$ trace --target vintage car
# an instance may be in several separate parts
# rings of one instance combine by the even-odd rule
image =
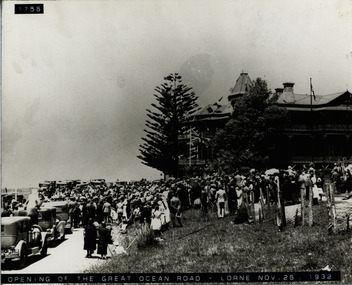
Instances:
[[[35,226],[42,231],[47,232],[47,239],[49,245],[53,245],[56,241],[65,239],[65,230],[66,222],[57,218],[56,211],[58,210],[54,207],[42,207],[38,209],[38,224]],[[14,214],[20,216],[26,216],[28,215],[26,210],[21,210]]]
[[[65,231],[66,221],[61,220],[57,219],[56,212],[56,208],[54,207],[43,207],[38,210],[38,225],[40,226],[42,230],[47,232],[47,237],[49,244],[53,244],[57,241],[61,240],[61,241],[65,239]]]
[[[60,221],[64,221],[65,223],[65,232],[67,233],[71,233],[72,231],[72,224],[70,218],[69,211],[68,202],[64,201],[49,201],[51,202],[46,202],[41,206],[44,208],[55,208],[56,210],[56,219],[58,219]]]
[[[2,264],[8,261],[17,261],[20,268],[25,267],[28,257],[39,254],[43,256],[47,254],[48,243],[47,238],[47,233],[41,231],[37,225],[30,225],[30,217],[26,216],[14,216],[12,217],[3,217],[1,220],[1,260]]]

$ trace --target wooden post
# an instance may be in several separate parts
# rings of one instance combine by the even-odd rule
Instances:
[[[326,187],[327,200],[327,204],[330,211],[331,204],[331,200],[330,187],[331,184],[327,184]]]
[[[348,232],[350,228],[349,225],[350,220],[350,216],[347,212],[346,217],[346,221],[347,223],[346,228],[347,233]]]
[[[305,225],[305,188],[302,187],[300,188],[301,192],[301,214],[302,222],[302,226]]]
[[[266,192],[266,204],[268,205],[268,209],[270,209],[270,199],[269,192],[269,188],[267,185],[265,190]]]
[[[310,184],[309,189],[309,194],[308,211],[308,224],[311,228],[313,225],[313,211],[312,206],[313,202],[312,187]]]
[[[297,227],[298,225],[298,220],[299,222],[298,215],[298,211],[299,213],[298,209],[297,207],[294,219],[294,227]]]
[[[333,230],[333,218],[331,198],[331,194],[332,188],[331,183],[327,185],[326,184],[327,201],[327,206],[329,213],[329,232],[330,234]]]
[[[258,213],[259,213],[259,223],[261,223],[263,221],[262,214],[261,208]]]
[[[280,197],[281,199],[280,203],[281,205],[281,209],[282,217],[283,227],[286,227],[286,218],[285,207],[284,198],[281,191],[279,180],[279,177],[278,180],[278,189],[280,193]]]
[[[253,222],[254,224],[256,220],[255,213],[254,197],[254,192],[252,191],[250,192],[251,208],[251,213],[253,218]]]
[[[248,203],[248,193],[244,193],[244,192],[242,193],[243,197],[243,201],[245,206],[247,210],[247,213],[251,212],[250,211]]]
[[[279,229],[281,229],[286,226],[285,215],[284,210],[285,210],[281,193],[280,186],[279,177],[276,177],[275,180],[277,187],[277,201],[278,199],[277,206],[277,211],[278,213],[277,222]]]
[[[261,207],[259,212],[261,213],[261,216],[264,221],[266,218],[264,207],[264,199],[263,192],[261,188],[259,188],[260,194],[260,205]]]
[[[332,219],[333,231],[335,234],[336,230],[336,209],[335,205],[334,192],[332,188],[330,192],[331,196],[331,205]]]

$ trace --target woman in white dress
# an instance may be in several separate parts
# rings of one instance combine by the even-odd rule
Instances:
[[[151,228],[153,231],[156,237],[158,238],[161,236],[162,220],[163,213],[160,210],[158,205],[156,205],[152,212],[152,215]]]
[[[163,196],[163,199],[158,202],[159,208],[162,212],[163,213],[162,220],[162,230],[164,231],[168,229],[169,224],[171,220],[170,214],[170,210],[169,210],[167,201]]]

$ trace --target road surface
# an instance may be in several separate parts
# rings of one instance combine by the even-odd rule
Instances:
[[[28,262],[26,267],[22,269],[18,269],[12,264],[6,264],[6,267],[2,266],[2,273],[6,274],[29,273],[79,273],[89,268],[94,265],[104,264],[105,260],[101,260],[96,252],[93,254],[93,258],[85,258],[86,252],[83,248],[83,229],[74,229],[72,234],[66,234],[66,240],[65,240],[54,247],[49,247],[47,256],[43,257],[37,256],[32,256],[28,258]]]

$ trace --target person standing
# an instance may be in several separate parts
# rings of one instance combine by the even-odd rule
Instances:
[[[152,212],[152,214],[151,229],[153,230],[155,237],[159,238],[161,237],[162,221],[163,214],[158,205],[156,205]]]
[[[41,206],[43,202],[40,197],[37,189],[34,189],[30,195],[29,196],[25,204],[27,212],[27,214],[31,219],[30,218],[30,223],[31,225],[38,224],[38,210]]]
[[[124,207],[122,199],[118,199],[116,206],[117,210],[118,222],[119,225],[122,222],[123,218],[123,207]]]
[[[84,233],[84,250],[87,250],[87,253],[86,258],[90,258],[94,252],[96,248],[97,231],[94,225],[93,224],[93,219],[89,218],[88,223],[85,228]]]
[[[174,227],[178,227],[176,226],[183,227],[183,225],[181,219],[181,212],[180,214],[181,207],[181,203],[179,199],[176,195],[177,194],[173,194],[173,196],[170,201],[170,214],[173,226]],[[178,225],[176,224],[178,223]],[[177,223],[176,222],[177,220]]]
[[[201,202],[201,209],[203,220],[204,221],[209,221],[208,208],[208,194],[205,188],[203,188],[201,192],[200,200]]]
[[[80,224],[81,220],[81,212],[79,203],[77,202],[73,212],[73,224],[74,228],[78,228]]]
[[[71,195],[70,200],[68,204],[69,218],[69,220],[72,228],[73,225],[74,227],[74,211],[76,207],[77,204],[76,199],[73,195],[72,197]]]
[[[228,203],[229,211],[230,215],[234,215],[236,213],[238,205],[237,204],[237,194],[235,189],[235,185],[230,185],[228,195]]]
[[[89,199],[87,204],[86,207],[87,216],[88,220],[91,219],[94,221],[95,221],[96,217],[96,208],[94,204],[91,199]]]
[[[103,210],[103,215],[105,223],[109,224],[109,220],[111,213],[111,204],[106,200],[108,199],[104,199]]]
[[[215,199],[217,203],[218,213],[218,218],[223,218],[225,213],[225,207],[226,193],[222,188],[218,188],[220,189],[216,192]]]
[[[106,224],[104,220],[101,224],[101,226],[98,230],[98,249],[97,253],[100,254],[102,259],[106,259],[108,245],[111,240],[111,230],[106,227]]]

